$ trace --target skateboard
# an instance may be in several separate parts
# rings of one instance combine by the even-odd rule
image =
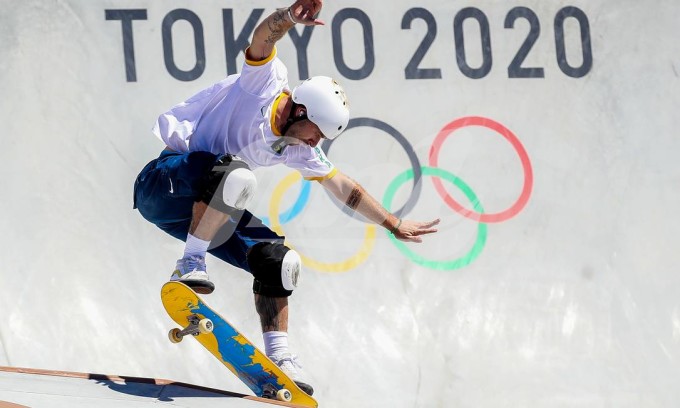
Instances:
[[[256,396],[288,402],[308,407],[318,407],[317,402],[303,391],[277,366],[225,319],[211,309],[192,289],[180,282],[169,282],[163,285],[161,292],[162,303],[170,317],[181,327],[170,330],[168,336],[171,342],[178,343],[186,336],[192,336],[209,351],[245,384],[249,387]]]

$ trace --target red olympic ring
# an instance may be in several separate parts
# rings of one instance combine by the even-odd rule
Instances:
[[[429,155],[429,166],[438,168],[438,154],[443,143],[455,130],[469,126],[481,126],[496,131],[512,144],[521,161],[524,174],[524,181],[522,191],[516,202],[506,210],[495,213],[481,213],[465,208],[450,196],[439,178],[432,178],[436,190],[448,206],[465,217],[479,222],[490,223],[502,222],[514,216],[521,211],[528,201],[533,185],[533,172],[529,158],[519,139],[508,129],[499,123],[487,118],[474,116],[454,120],[442,128],[433,142]]]

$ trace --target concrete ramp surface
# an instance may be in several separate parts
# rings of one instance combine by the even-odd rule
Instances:
[[[244,408],[284,406],[295,407],[294,405],[188,384],[155,379],[132,377],[123,377],[104,375],[4,367],[0,367],[0,408],[9,408],[14,404],[34,408],[60,408],[83,407],[116,408],[120,407],[133,408],[140,408],[165,405],[175,407],[197,408],[224,407]]]

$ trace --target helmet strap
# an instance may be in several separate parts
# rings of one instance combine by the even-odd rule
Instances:
[[[295,113],[300,105],[292,102],[291,110],[285,124],[281,130],[283,136],[285,135],[292,124],[307,119],[306,112],[304,115],[296,116]]]

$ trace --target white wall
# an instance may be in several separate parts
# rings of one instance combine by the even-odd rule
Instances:
[[[327,2],[322,15],[328,26],[314,29],[307,52],[307,74],[335,76],[347,89],[354,118],[370,117],[392,126],[409,142],[408,150],[382,130],[364,126],[347,131],[332,147],[328,157],[381,201],[393,178],[410,168],[409,154],[428,167],[431,146],[444,125],[466,116],[485,116],[512,131],[528,157],[532,176],[527,202],[499,221],[486,224],[486,242],[477,257],[455,270],[438,270],[413,262],[379,229],[375,241],[364,242],[365,225],[342,214],[316,184],[300,214],[282,227],[293,246],[318,262],[340,264],[340,273],[307,264],[303,285],[292,298],[291,341],[311,377],[322,406],[595,407],[673,407],[679,404],[680,312],[677,237],[680,230],[680,163],[677,158],[680,146],[674,114],[680,107],[680,53],[676,26],[680,5],[675,1],[472,2],[394,0],[389,2]],[[0,253],[1,264],[0,307],[5,318],[0,327],[0,365],[161,377],[243,392],[247,389],[193,341],[172,346],[164,335],[171,325],[160,304],[159,291],[184,247],[146,222],[131,207],[132,184],[138,172],[163,147],[149,132],[157,114],[227,74],[222,9],[233,9],[236,35],[254,8],[284,7],[287,3],[216,1],[48,1],[4,0],[0,17],[0,111],[2,115]],[[520,158],[507,138],[484,127],[470,126],[454,131],[440,147],[438,168],[458,176],[477,196],[486,213],[503,214],[519,198],[526,179]],[[409,249],[430,261],[450,261],[463,257],[474,245],[480,224],[448,208],[427,175],[409,219],[442,218],[440,233]],[[204,30],[205,71],[193,81],[176,80],[163,63],[162,21],[172,10],[186,8],[199,17]],[[255,341],[261,342],[247,274],[209,258],[209,270],[219,289],[207,301]],[[492,69],[477,80],[464,75],[456,61],[453,18],[470,5],[488,21]],[[566,6],[578,7],[588,21],[593,64],[583,77],[571,78],[558,67],[554,17]],[[506,17],[514,6],[525,6],[536,15],[541,32],[521,66],[543,68],[543,78],[509,78],[508,67],[531,30],[527,18],[518,19],[513,28],[503,28]],[[440,69],[441,79],[405,79],[405,69],[428,31],[425,21],[417,18],[408,29],[401,29],[403,16],[414,6],[433,14],[437,33],[418,68]],[[274,202],[285,210],[297,199],[298,183],[278,197],[287,169],[261,170],[256,215],[267,216]],[[342,48],[333,46],[333,21],[348,7],[352,16],[367,15],[372,30],[374,67],[364,79],[353,79],[339,67],[338,55],[357,76],[366,61],[359,20],[350,19],[341,26]],[[105,10],[145,9],[147,19],[132,21],[136,81],[126,77],[121,20],[107,20]],[[175,65],[186,72],[195,65],[193,32],[185,20],[176,22],[173,31]],[[483,66],[480,25],[467,19],[462,26],[469,66]],[[564,26],[567,61],[574,67],[582,63],[578,20],[567,17]],[[279,43],[280,56],[289,66],[291,83],[298,83],[300,73],[294,44],[288,37]],[[459,187],[443,182],[454,199],[470,207]],[[408,183],[397,192],[394,207],[404,205],[410,192]],[[367,258],[348,270],[345,261],[363,250]]]

